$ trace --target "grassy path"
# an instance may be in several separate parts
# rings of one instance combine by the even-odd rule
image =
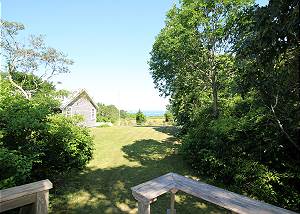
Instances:
[[[95,213],[99,214],[106,213],[137,213],[137,204],[131,194],[130,188],[136,185],[169,172],[175,172],[184,175],[191,175],[188,168],[181,159],[181,157],[175,154],[177,146],[175,139],[171,133],[171,128],[165,127],[113,127],[109,128],[97,128],[92,130],[95,137],[95,146],[94,157],[84,172],[71,174],[58,184],[59,188],[54,189],[50,197],[51,207],[51,213]],[[176,205],[177,213],[187,214],[190,213],[224,213],[222,209],[194,198],[185,194],[178,193],[176,197]],[[169,205],[169,194],[158,198],[157,202],[151,204],[151,213],[165,213]]]

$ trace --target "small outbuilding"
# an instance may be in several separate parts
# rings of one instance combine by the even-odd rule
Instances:
[[[97,104],[95,103],[91,97],[87,92],[85,89],[81,89],[72,93],[65,99],[64,100],[61,106],[61,112],[67,116],[76,115],[81,115],[84,117],[84,121],[80,124],[87,127],[95,127],[96,125]]]

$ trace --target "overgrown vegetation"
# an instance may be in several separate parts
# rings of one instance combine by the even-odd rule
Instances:
[[[65,92],[56,91],[54,85],[48,81],[51,76],[68,71],[68,66],[71,61],[65,58],[65,55],[52,48],[46,48],[41,37],[31,37],[28,46],[24,44],[20,44],[17,39],[18,32],[24,29],[23,25],[12,22],[1,21],[1,54],[4,58],[5,66],[4,71],[0,76],[0,158],[1,162],[0,171],[0,189],[18,185],[38,179],[52,178],[56,175],[67,171],[74,168],[79,169],[83,168],[92,157],[93,144],[89,130],[77,125],[82,118],[74,117],[66,117],[60,114],[60,98]],[[40,71],[40,65],[44,70]]]
[[[279,206],[299,211],[300,203],[299,185],[300,181],[299,112],[299,32],[299,1],[270,1],[268,5],[262,8],[247,1],[191,1],[183,0],[178,7],[174,6],[167,14],[166,25],[161,31],[154,43],[149,64],[155,84],[163,96],[170,96],[171,110],[178,125],[182,126],[182,136],[183,142],[181,151],[185,158],[199,174],[208,176],[217,183],[221,183],[230,189]]]

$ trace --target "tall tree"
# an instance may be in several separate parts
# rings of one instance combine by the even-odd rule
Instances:
[[[183,0],[179,8],[175,6],[168,12],[167,16],[166,25],[162,30],[156,39],[151,54],[151,58],[149,63],[154,82],[157,88],[165,95],[175,96],[182,91],[189,93],[188,91],[195,91],[196,88],[201,91],[209,91],[212,101],[213,114],[215,118],[219,115],[218,99],[218,90],[219,86],[218,77],[219,70],[223,63],[223,55],[230,46],[229,42],[228,27],[236,18],[236,14],[244,7],[249,4],[249,1],[207,1],[201,0],[195,1]]]
[[[291,0],[287,1],[279,0],[271,0],[267,6],[259,8],[257,6],[250,8],[241,15],[239,20],[235,23],[236,27],[236,36],[234,40],[234,50],[236,53],[236,61],[239,68],[238,79],[241,93],[245,93],[255,89],[258,93],[260,98],[272,116],[270,119],[276,124],[282,134],[290,145],[300,152],[299,139],[299,135],[300,107],[300,102],[299,53],[300,49],[299,36],[299,1]],[[284,148],[291,151],[289,148]]]
[[[56,49],[46,46],[43,36],[30,36],[27,43],[22,43],[18,38],[19,32],[24,30],[24,25],[16,22],[12,22],[1,20],[1,38],[0,45],[1,51],[0,53],[3,58],[4,62],[4,68],[0,68],[8,74],[8,78],[11,83],[25,98],[30,99],[30,92],[24,90],[22,86],[13,78],[17,76],[15,73],[20,72],[33,74],[38,77],[35,82],[36,87],[34,90],[38,88],[39,84],[44,82],[40,80],[50,80],[54,76],[58,74],[63,73],[69,72],[69,65],[73,64],[72,60],[68,59],[66,55],[60,51]]]

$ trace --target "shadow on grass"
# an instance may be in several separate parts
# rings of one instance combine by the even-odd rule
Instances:
[[[175,172],[184,175],[189,175],[188,167],[186,167],[180,156],[174,154],[174,151],[178,145],[174,144],[171,137],[162,142],[151,139],[145,139],[136,141],[132,144],[126,145],[121,148],[124,153],[124,157],[131,161],[138,162],[140,165],[132,167],[125,165],[112,168],[90,168],[81,173],[73,173],[68,175],[65,179],[63,183],[56,187],[52,194],[50,199],[52,206],[52,213],[137,213],[137,204],[131,193],[131,187],[165,174],[169,172]],[[182,193],[178,193],[177,201],[176,205],[177,213],[224,213],[224,210],[208,203],[202,201],[191,196]],[[155,203],[151,204],[151,213],[166,213],[166,210],[169,206],[170,201],[168,193],[166,195],[159,197]]]
[[[179,132],[179,128],[178,128],[174,126],[169,126],[153,125],[136,125],[133,127],[141,128],[146,127],[153,128],[155,131],[163,133],[174,136]]]
[[[154,131],[155,129],[156,131],[164,133],[169,135],[176,136],[179,131],[179,129],[177,127],[173,126],[161,126],[157,127],[154,127]]]

